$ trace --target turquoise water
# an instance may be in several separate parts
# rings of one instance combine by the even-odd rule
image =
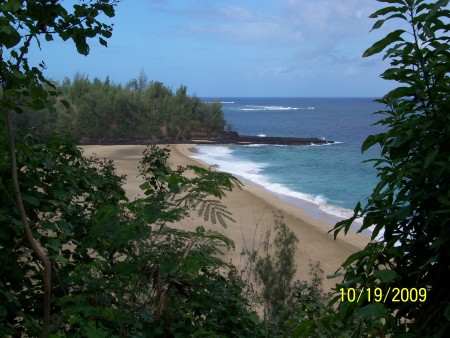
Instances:
[[[217,165],[220,169],[262,186],[269,191],[303,208],[313,216],[320,218],[331,223],[350,216],[352,210],[358,201],[364,202],[370,194],[377,182],[376,173],[371,164],[362,161],[378,156],[379,149],[371,149],[363,155],[360,149],[362,143],[367,136],[381,131],[380,126],[372,126],[379,118],[371,113],[383,108],[371,98],[222,98],[225,117],[241,135],[303,137],[316,137],[335,141],[335,143],[321,146],[315,145],[300,147],[264,145],[234,146],[198,146],[196,157],[208,163]]]

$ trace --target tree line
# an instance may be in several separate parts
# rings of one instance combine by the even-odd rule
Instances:
[[[97,78],[90,80],[87,75],[77,74],[71,79],[67,78],[60,84],[55,82],[53,90],[58,94],[53,99],[53,104],[51,108],[38,113],[32,109],[26,107],[23,113],[16,117],[16,126],[22,129],[35,128],[42,136],[47,137],[53,132],[69,132],[82,142],[101,142],[106,140],[129,139],[144,139],[154,141],[178,141],[189,140],[196,137],[217,137],[227,126],[220,102],[205,103],[199,97],[187,95],[187,86],[182,85],[175,91],[158,81],[148,81],[147,76],[142,71],[139,76],[131,80],[124,86],[112,83],[108,77],[103,81]]]

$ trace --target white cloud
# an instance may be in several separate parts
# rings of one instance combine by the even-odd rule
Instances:
[[[240,51],[225,54],[232,55],[234,67],[241,69],[240,64],[251,65],[242,70],[250,77],[253,75],[260,79],[288,79],[293,82],[297,79],[307,77],[313,79],[320,77],[326,78],[330,74],[339,77],[355,78],[366,74],[369,63],[360,56],[376,39],[369,32],[374,22],[367,17],[380,5],[371,0],[298,0],[242,1],[232,0],[224,1],[188,0],[181,5],[165,6],[166,13],[177,16],[179,20],[171,28],[173,33],[186,39],[193,38],[199,46],[205,41],[204,45],[213,48],[209,43],[214,40],[214,46],[221,45],[220,49]],[[244,60],[241,54],[252,57],[255,61]]]
[[[290,24],[307,33],[311,41],[324,42],[331,43],[333,40],[336,44],[336,38],[345,39],[368,32],[370,25],[368,17],[373,9],[368,0],[342,0],[338,1],[324,0],[309,1],[305,0],[289,0],[285,7],[287,20]]]
[[[252,21],[256,19],[258,19],[258,15],[255,13],[249,10],[239,7],[229,7],[225,8],[222,8],[218,10],[218,14],[219,13],[221,17],[226,18],[233,20],[244,21]]]
[[[271,2],[276,4],[271,13],[261,12],[261,8],[267,9],[261,4],[258,8],[258,3],[249,5],[246,1],[247,6],[231,5],[227,6],[223,3],[213,6],[208,2],[201,2],[201,6],[197,3],[178,10],[178,15],[184,16],[190,23],[180,26],[177,33],[199,37],[211,38],[217,41],[224,40],[228,43],[251,43],[269,46],[275,45],[279,47],[283,45],[290,48],[293,43],[299,43],[309,44],[311,48],[322,48],[327,45],[331,49],[342,41],[347,41],[368,33],[371,27],[372,22],[367,18],[373,10],[372,0],[286,0],[284,1]],[[236,1],[228,1],[234,4],[240,4]]]
[[[276,47],[281,45],[285,46],[301,42],[302,38],[301,32],[292,31],[288,27],[281,25],[277,22],[271,21],[248,21],[250,22],[230,23],[226,23],[215,25],[208,25],[192,24],[182,28],[180,32],[185,35],[201,35],[219,41],[221,40],[230,43],[249,43],[253,45],[259,45],[267,47]]]

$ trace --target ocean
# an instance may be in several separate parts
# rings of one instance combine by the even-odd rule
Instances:
[[[338,221],[350,217],[358,201],[364,204],[377,182],[376,172],[371,163],[363,163],[366,159],[375,158],[379,155],[379,149],[373,148],[362,155],[361,146],[367,136],[382,131],[382,127],[373,125],[380,117],[372,114],[383,108],[379,103],[374,102],[374,98],[221,98],[225,118],[239,134],[259,136],[316,137],[335,142],[325,145],[295,146],[260,145],[233,146],[201,145],[197,146],[197,153],[193,156],[211,165],[215,165],[219,170],[231,173],[240,178],[243,182],[260,185],[283,200],[302,208],[309,215],[333,225]],[[216,98],[204,98],[205,101],[212,101]]]

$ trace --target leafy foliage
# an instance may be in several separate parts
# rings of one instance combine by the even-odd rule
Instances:
[[[174,170],[167,166],[168,149],[148,148],[143,159],[141,171],[148,183],[144,185],[146,197],[128,202],[121,186],[123,178],[115,176],[113,163],[92,158],[87,159],[67,136],[53,137],[45,144],[38,143],[32,136],[28,135],[18,142],[18,163],[26,208],[35,237],[51,259],[53,271],[51,334],[70,336],[206,336],[259,336],[259,320],[256,314],[248,311],[246,299],[242,295],[243,284],[233,268],[220,259],[221,253],[234,247],[233,242],[218,232],[200,226],[194,231],[183,231],[168,225],[184,217],[197,199],[216,194],[223,196],[223,189],[230,189],[237,180],[227,174],[216,173],[191,167],[199,175],[188,178],[181,175],[183,169]],[[41,327],[39,308],[41,300],[42,269],[23,241],[22,230],[14,202],[10,197],[11,181],[6,164],[1,170],[0,251],[2,271],[0,284],[2,335],[39,334]],[[217,184],[214,191],[204,182],[203,177]],[[6,143],[2,143],[1,158],[7,157]],[[178,187],[170,183],[177,181]]]
[[[266,231],[264,239],[259,244],[254,242],[251,247],[244,246],[242,254],[245,261],[245,265],[243,271],[246,283],[245,294],[248,299],[254,301],[254,305],[263,308],[264,314],[264,324],[265,336],[276,337],[284,337],[293,335],[299,323],[319,318],[328,308],[326,304],[327,295],[323,292],[323,271],[320,266],[320,262],[310,263],[310,269],[311,281],[305,281],[293,280],[296,272],[295,258],[298,240],[286,224],[282,215],[276,215],[274,221],[275,238],[272,238],[270,229]],[[252,285],[255,281],[256,286]]]
[[[122,189],[123,177],[117,177],[112,162],[93,158],[85,158],[69,136],[50,136],[44,144],[31,135],[16,135],[12,125],[13,113],[24,113],[16,122],[24,122],[23,115],[32,116],[34,125],[55,130],[70,125],[70,113],[53,121],[52,104],[69,106],[62,96],[63,90],[43,77],[44,63],[35,68],[28,63],[27,54],[32,43],[51,42],[57,35],[63,40],[73,40],[79,53],[85,55],[89,53],[88,39],[97,37],[102,45],[108,45],[105,39],[111,36],[112,27],[97,20],[100,16],[113,17],[116,0],[78,1],[70,11],[58,1],[9,0],[0,3],[0,85],[0,105],[2,117],[0,124],[0,302],[0,336],[80,337],[161,336],[260,336],[259,318],[248,310],[247,302],[242,296],[242,283],[232,268],[220,259],[221,251],[233,248],[233,242],[218,232],[198,226],[196,231],[183,231],[168,225],[181,219],[202,203],[208,203],[209,209],[201,213],[207,219],[232,220],[230,213],[215,200],[239,183],[234,177],[195,167],[173,170],[167,164],[168,151],[152,148],[143,156],[142,173],[147,180],[143,187],[146,197],[128,202]],[[145,89],[146,95],[158,98],[170,96],[180,116],[189,106],[201,106],[198,99],[190,100],[183,86],[174,95],[160,84],[154,83]],[[86,96],[70,105],[84,119],[92,112],[83,103],[102,105],[106,98],[97,96],[109,86],[94,80],[92,100]],[[124,108],[142,98],[137,92],[143,92],[146,82],[141,79],[128,85],[126,92],[136,96],[135,100],[122,99],[124,91],[111,85],[111,91],[117,91],[116,101]],[[189,109],[213,129],[223,121],[219,104],[212,104],[210,117],[201,116],[200,108]],[[72,89],[66,80],[66,94],[75,97],[84,84],[81,80]],[[43,120],[31,114],[43,108],[51,109]],[[167,102],[162,99],[145,102],[164,106]],[[192,179],[181,175],[188,170],[192,172]]]
[[[196,137],[216,137],[225,129],[226,124],[220,102],[204,103],[197,97],[188,95],[186,86],[180,86],[175,92],[160,82],[154,81],[148,82],[146,75],[142,72],[139,77],[130,81],[127,86],[115,85],[107,77],[104,82],[96,78],[92,81],[86,76],[77,74],[72,81],[66,78],[61,85],[54,83],[54,90],[57,95],[54,99],[55,108],[37,114],[31,109],[25,109],[24,114],[19,115],[16,119],[16,125],[22,128],[36,128],[42,135],[47,136],[56,131],[69,131],[79,139],[88,142],[109,142],[120,139],[136,139],[176,141],[189,140]]]
[[[68,10],[58,1],[3,0],[0,6],[1,20],[0,19],[1,31],[0,44],[2,55],[0,59],[0,81],[3,89],[2,102],[2,110],[12,109],[22,113],[22,107],[17,104],[17,99],[20,95],[22,105],[36,109],[48,106],[49,93],[42,87],[43,83],[53,87],[51,83],[43,76],[41,69],[46,65],[42,62],[38,67],[29,65],[27,57],[28,50],[32,43],[37,43],[40,48],[43,41],[51,41],[57,36],[65,41],[71,39],[80,53],[86,56],[89,52],[88,38],[98,37],[100,42],[106,43],[106,39],[112,36],[112,26],[99,21],[97,17],[104,13],[107,17],[114,17],[114,7],[118,2],[114,0],[98,1],[83,1],[73,6],[73,11]]]
[[[266,232],[266,237],[263,246],[264,256],[260,256],[256,259],[255,270],[255,274],[257,283],[262,286],[261,298],[267,311],[269,321],[276,323],[280,322],[285,315],[290,312],[292,306],[291,299],[293,288],[294,276],[296,272],[296,266],[294,261],[296,246],[298,239],[288,227],[281,216],[275,217],[275,223],[274,227],[276,234],[273,244],[275,245],[274,258],[271,253],[270,230]]]
[[[361,302],[340,304],[340,313],[344,323],[352,318],[361,317],[375,334],[408,337],[446,337],[450,329],[450,303],[448,282],[444,276],[448,275],[450,254],[449,248],[450,190],[450,150],[448,141],[450,137],[449,102],[450,83],[449,72],[449,19],[448,1],[429,2],[420,0],[408,1],[393,1],[380,1],[394,4],[379,10],[370,17],[378,19],[373,28],[378,29],[387,21],[398,19],[407,24],[409,29],[396,30],[377,42],[364,53],[365,57],[384,52],[384,58],[390,60],[391,67],[380,76],[385,79],[397,81],[401,86],[391,91],[378,101],[386,105],[386,109],[377,113],[383,117],[378,123],[386,127],[386,132],[368,137],[362,147],[363,151],[376,144],[381,145],[381,158],[373,160],[380,179],[364,209],[358,203],[353,219],[336,224],[335,233],[343,229],[347,232],[355,217],[365,216],[361,230],[373,227],[372,242],[362,251],[354,254],[342,265],[345,269],[344,283],[336,287],[351,287],[359,290],[378,287],[385,293],[391,288],[427,288],[427,298],[425,302],[396,302],[390,301],[366,305],[367,298]],[[376,328],[370,322],[373,318],[383,318]]]
[[[170,152],[169,148],[159,148],[156,146],[151,146],[145,150],[143,160],[141,161],[142,167],[140,171],[143,178],[147,181],[141,187],[147,197],[147,201],[152,203],[159,202],[154,208],[154,214],[158,211],[163,212],[167,209],[175,220],[188,215],[188,210],[198,210],[198,215],[204,218],[206,222],[211,221],[211,223],[216,224],[218,220],[221,225],[226,227],[226,220],[235,222],[229,210],[217,200],[225,196],[225,191],[231,191],[234,186],[240,187],[243,184],[237,179],[228,173],[218,172],[196,166],[178,167],[176,171],[166,165]],[[213,199],[209,198],[211,195]]]
[[[83,158],[78,148],[71,142],[63,143],[59,137],[54,137],[45,145],[37,143],[34,138],[28,135],[17,146],[18,157],[19,178],[22,183],[23,198],[26,211],[33,229],[33,234],[52,261],[54,269],[70,266],[69,262],[87,256],[87,249],[83,249],[77,239],[82,238],[88,231],[92,214],[104,203],[114,204],[124,199],[124,193],[121,187],[122,178],[115,176],[110,162]],[[24,231],[20,220],[15,201],[11,197],[12,185],[8,161],[4,161],[0,172],[1,182],[0,196],[1,200],[0,234],[1,242],[0,248],[2,299],[2,321],[9,334],[20,332],[39,333],[28,328],[38,328],[39,312],[33,316],[42,301],[42,270],[26,244],[23,235]],[[7,158],[7,142],[2,142],[1,154],[3,159]],[[56,295],[62,292],[61,285],[54,288],[53,293]],[[68,247],[77,247],[72,251],[68,251]]]
[[[7,141],[10,157],[6,159],[11,163],[12,194],[23,228],[25,237],[32,251],[36,255],[44,270],[43,301],[43,318],[42,337],[48,337],[50,320],[51,284],[51,274],[52,270],[50,258],[34,236],[26,210],[25,204],[27,195],[22,196],[20,184],[14,132],[12,123],[14,111],[22,114],[24,106],[36,110],[49,106],[49,97],[56,94],[53,90],[46,91],[45,84],[51,89],[55,87],[43,76],[42,69],[46,67],[42,61],[37,68],[29,64],[27,54],[32,43],[36,42],[40,49],[42,37],[51,42],[56,35],[65,41],[71,39],[75,42],[78,52],[85,55],[89,53],[88,39],[98,37],[101,44],[106,45],[106,39],[111,36],[112,26],[100,22],[97,18],[104,14],[108,17],[114,16],[114,6],[117,0],[82,1],[73,6],[73,12],[69,12],[64,6],[57,1],[8,0],[0,3],[0,84],[1,88],[0,99],[0,111],[5,122],[3,126],[7,131]],[[27,202],[37,204],[37,201],[29,198]]]

